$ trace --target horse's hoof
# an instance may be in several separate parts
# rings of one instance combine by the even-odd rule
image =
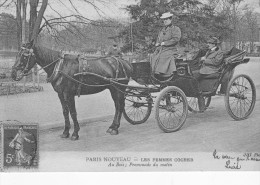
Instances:
[[[109,133],[112,135],[118,135],[118,130],[113,130]]]
[[[114,130],[110,128],[105,132],[110,133]]]
[[[74,141],[79,139],[79,138],[78,134],[77,136],[71,136],[71,140],[73,140]]]
[[[67,134],[62,133],[64,134],[60,135],[61,138],[69,138],[70,134],[69,133]]]

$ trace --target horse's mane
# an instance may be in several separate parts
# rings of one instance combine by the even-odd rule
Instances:
[[[60,52],[58,51],[53,50],[40,45],[37,45],[35,46],[36,50],[37,55],[38,53],[39,58],[44,59],[42,60],[47,61],[51,62],[55,60],[60,56]]]

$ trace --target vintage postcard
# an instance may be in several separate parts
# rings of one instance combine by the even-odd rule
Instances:
[[[190,171],[260,171],[260,98],[260,73],[260,6],[257,0],[239,1],[186,0],[180,1],[170,0],[166,1],[106,0],[83,1],[79,0],[53,1],[55,0],[25,1],[0,0],[0,120],[1,136],[0,159],[1,171],[6,172],[163,172]]]

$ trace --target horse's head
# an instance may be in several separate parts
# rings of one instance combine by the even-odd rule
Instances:
[[[21,49],[18,54],[17,54],[15,63],[12,68],[12,71],[11,76],[13,80],[18,81],[22,79],[33,67],[36,63],[36,58],[34,52],[32,48],[33,45],[31,41],[30,43],[24,44],[21,48]]]

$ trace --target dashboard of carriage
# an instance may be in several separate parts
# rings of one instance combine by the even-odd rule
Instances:
[[[177,73],[179,76],[190,76],[192,75],[189,65],[188,60],[182,56],[179,57],[176,57],[175,60],[176,67]]]

